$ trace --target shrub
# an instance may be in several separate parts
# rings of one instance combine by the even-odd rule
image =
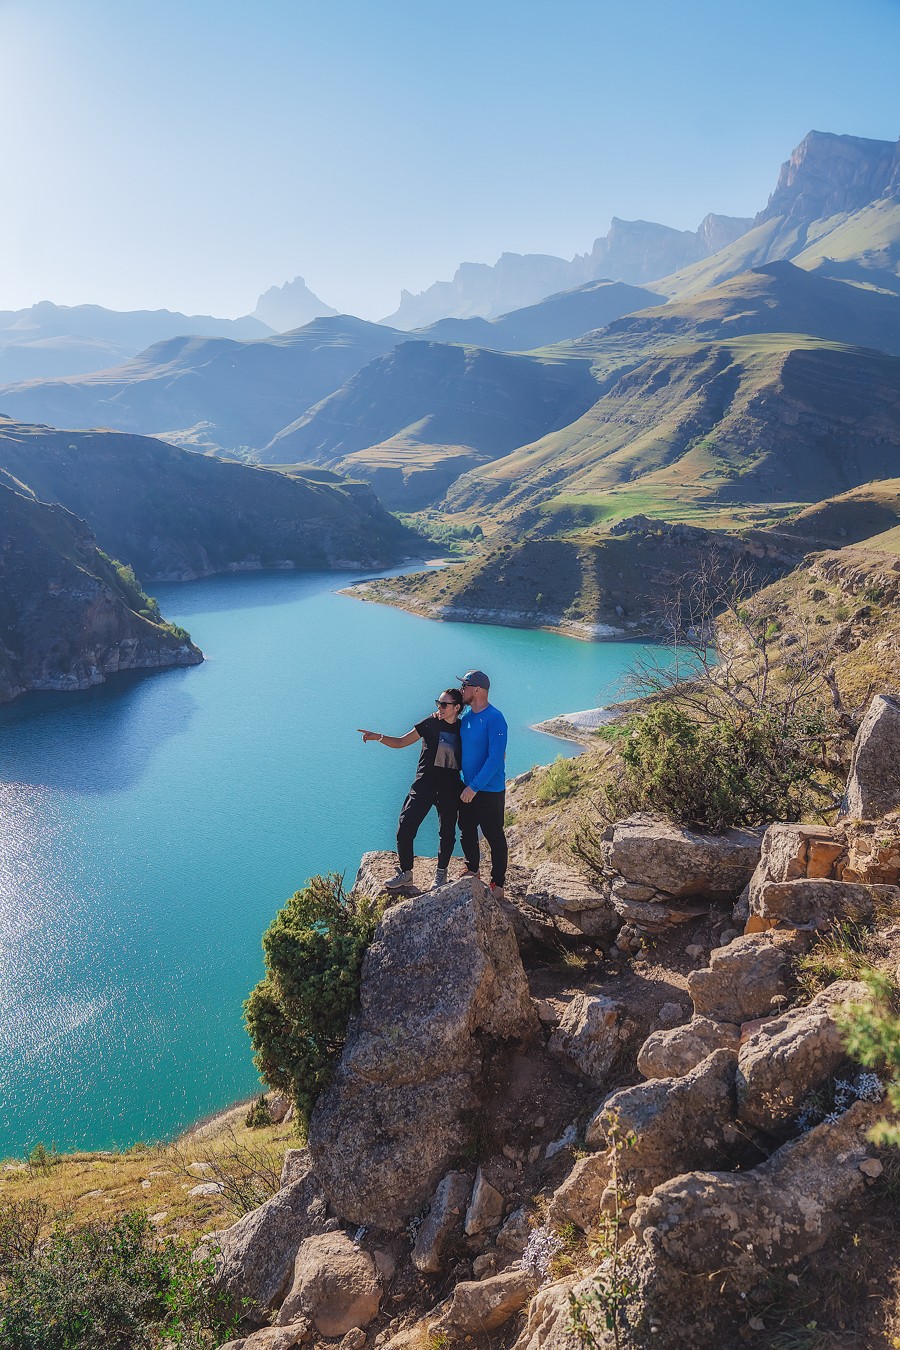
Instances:
[[[378,921],[380,906],[364,897],[345,894],[339,875],[315,876],[288,900],[263,937],[267,973],[244,1004],[246,1025],[255,1049],[255,1062],[267,1085],[290,1094],[303,1119],[308,1119],[319,1093],[327,1085],[344,1044],[348,1019],[358,998],[361,963]]]
[[[272,1124],[267,1101],[265,1094],[261,1094],[249,1107],[245,1120],[246,1128],[253,1129],[266,1127]]]
[[[29,1253],[24,1251],[7,1269],[0,1293],[0,1350],[149,1350],[165,1342],[171,1346],[212,1347],[222,1342],[235,1327],[224,1292],[213,1284],[213,1260],[196,1260],[190,1246],[173,1238],[160,1243],[145,1214],[137,1211],[108,1222],[100,1222],[68,1231],[58,1224],[47,1239]]]
[[[542,805],[550,804],[571,795],[575,785],[576,777],[571,760],[559,755],[543,774],[535,791],[535,800]]]
[[[840,1021],[848,1052],[866,1067],[877,1071],[885,1083],[888,1103],[895,1118],[882,1120],[871,1132],[875,1143],[900,1147],[900,1125],[897,1118],[900,1113],[900,990],[895,982],[883,972],[870,970],[860,973],[868,988],[867,1001],[841,1013]]]
[[[738,707],[707,723],[673,702],[662,702],[632,720],[629,734],[622,742],[623,771],[618,781],[605,787],[606,804],[613,815],[621,817],[640,810],[660,814],[683,825],[717,833],[733,826],[759,826],[775,820],[796,820],[816,804],[823,791],[815,783],[815,771],[821,760],[821,742],[828,732],[825,716],[814,710],[777,718],[764,709],[743,709]]]

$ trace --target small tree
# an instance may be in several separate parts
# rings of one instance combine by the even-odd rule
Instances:
[[[357,1001],[362,960],[374,934],[381,907],[366,897],[345,893],[340,875],[316,876],[290,898],[262,937],[267,973],[244,1004],[245,1020],[255,1051],[255,1062],[266,1084],[290,1094],[299,1112],[307,1121],[320,1091],[327,1085],[344,1044],[348,1020]]]
[[[865,1066],[879,1072],[885,1080],[887,1099],[894,1118],[886,1118],[876,1124],[872,1131],[872,1140],[880,1145],[900,1147],[900,1036],[900,990],[895,982],[883,972],[871,969],[860,973],[867,987],[868,995],[864,1003],[852,1006],[840,1014],[841,1027],[848,1052]]]

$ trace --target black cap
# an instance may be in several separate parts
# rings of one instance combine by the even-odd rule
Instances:
[[[468,671],[463,677],[457,677],[460,683],[482,688],[488,692],[490,688],[490,681],[487,675],[482,671],[477,669]]]

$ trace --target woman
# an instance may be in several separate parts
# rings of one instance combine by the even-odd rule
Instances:
[[[424,719],[403,737],[394,737],[360,728],[364,742],[377,740],[390,748],[402,749],[419,740],[423,742],[416,774],[400,813],[397,835],[399,870],[386,884],[387,890],[399,890],[411,884],[414,857],[413,846],[417,830],[433,806],[437,808],[440,826],[440,840],[434,886],[441,886],[447,882],[447,870],[456,840],[456,828],[461,788],[461,748],[459,719],[464,700],[460,689],[446,689],[436,701],[437,714]]]

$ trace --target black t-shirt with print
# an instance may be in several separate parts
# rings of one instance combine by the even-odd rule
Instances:
[[[415,730],[423,740],[414,783],[438,786],[444,783],[459,781],[461,761],[461,741],[458,721],[449,725],[436,717],[430,717],[415,725]]]

